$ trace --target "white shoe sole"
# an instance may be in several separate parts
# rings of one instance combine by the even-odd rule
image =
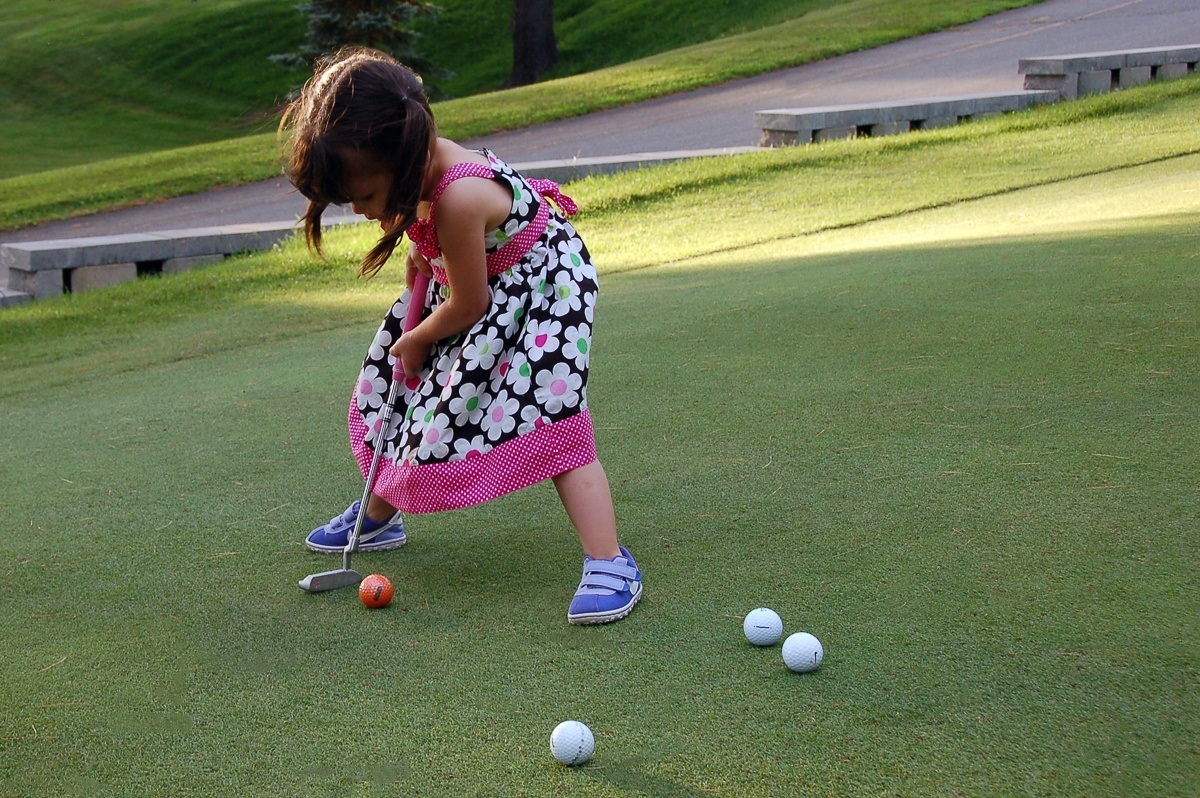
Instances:
[[[636,591],[628,604],[614,610],[601,613],[582,613],[573,615],[568,613],[567,619],[570,624],[577,625],[593,625],[607,623],[619,620],[629,615],[640,600],[642,593],[642,587],[639,581]]]

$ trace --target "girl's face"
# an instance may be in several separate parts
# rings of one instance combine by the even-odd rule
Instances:
[[[356,150],[347,149],[340,152],[345,170],[345,178],[344,189],[350,201],[351,208],[354,212],[372,220],[384,223],[388,221],[385,217],[387,201],[391,191],[392,177],[388,168],[372,154]]]

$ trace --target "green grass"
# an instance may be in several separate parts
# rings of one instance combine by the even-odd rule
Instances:
[[[819,39],[829,34],[831,25],[858,29],[861,36],[874,37],[879,27],[911,29],[911,19],[918,18],[932,30],[1029,3],[967,2],[948,10],[941,4],[904,0],[899,3],[848,3],[844,0],[766,0],[733,4],[703,0],[559,0],[555,4],[555,31],[561,61],[548,77],[565,77],[603,69],[682,48],[758,31],[772,38],[783,32],[764,30],[792,22],[792,45],[807,38]],[[476,0],[442,3],[443,10],[435,24],[421,24],[426,45],[455,75],[440,84],[456,98],[502,88],[511,71],[512,49],[505,46],[479,47],[481,32],[496,31],[493,41],[501,42],[508,31],[512,4],[506,0]],[[741,66],[755,74],[764,68],[750,58]],[[794,24],[804,18],[801,28]]]
[[[291,0],[161,0],[152,3],[141,0],[8,0],[0,40],[0,98],[6,110],[0,121],[0,177],[23,175],[118,157],[243,136],[273,129],[270,113],[301,76],[267,61],[265,57],[301,37],[305,27]]]
[[[304,36],[305,22],[292,0],[224,0],[204,3],[182,0],[148,3],[143,0],[11,0],[6,9],[6,27],[0,34],[0,96],[8,111],[0,121],[0,135],[7,144],[0,156],[0,176],[7,177],[240,136],[270,129],[277,104],[305,75],[269,63],[269,54],[293,50]],[[778,24],[831,4],[831,0],[765,0],[734,16],[719,0],[671,0],[653,5],[622,0],[558,3],[556,31],[560,46],[560,64],[553,77],[578,74],[682,47]],[[513,4],[505,0],[448,0],[435,20],[417,20],[424,52],[454,75],[437,83],[454,98],[500,89],[511,70],[511,47],[507,39]]]
[[[776,25],[837,3],[842,0],[767,0],[751,4],[745,3],[732,15],[729,3],[707,0],[664,0],[652,3],[641,0],[558,0],[554,6],[559,63],[548,77],[564,77],[613,66],[671,50]],[[472,0],[468,2],[443,2],[435,22],[418,22],[423,46],[454,74],[437,85],[453,97],[463,97],[503,87],[512,69],[512,53],[507,41],[513,6],[511,0]],[[481,41],[490,42],[492,46],[480,46]]]
[[[623,271],[894,216],[1200,152],[1200,132],[1193,123],[1200,78],[1186,78],[923,134],[844,142],[693,161],[573,183],[568,190],[584,210],[579,222],[608,272]],[[353,304],[327,295],[373,241],[374,230],[367,225],[332,238],[329,264],[305,258],[297,241],[280,256],[256,261],[253,270],[238,265],[20,307],[0,313],[0,367],[8,373],[0,397],[22,393],[26,384],[136,367],[149,358],[159,360],[212,352],[219,346],[240,347],[272,332],[258,323],[232,325],[218,338],[204,332],[213,322],[225,328],[231,305],[211,299],[220,296],[255,304],[292,285],[324,308],[319,315],[299,306],[290,322],[321,329],[358,318]],[[95,332],[88,325],[103,317],[107,336],[140,341],[137,350],[115,349],[98,357],[86,349]],[[392,289],[384,280],[337,290],[383,302]],[[160,333],[164,341],[189,340],[182,353],[172,344],[146,346]]]
[[[624,537],[647,574],[646,601],[615,627],[570,629],[561,617],[577,576],[578,550],[551,489],[544,485],[468,511],[410,518],[407,548],[355,560],[396,580],[400,597],[388,611],[367,613],[351,593],[305,596],[293,582],[333,561],[305,553],[299,535],[361,489],[342,429],[350,379],[398,274],[364,284],[350,276],[369,231],[332,235],[331,263],[317,264],[295,245],[165,280],[150,280],[1,313],[1,577],[0,795],[281,795],[1190,795],[1200,758],[1196,573],[1198,349],[1200,154],[1167,154],[1154,128],[1187,117],[1188,96],[1162,86],[1080,104],[1077,116],[1001,120],[888,147],[861,140],[826,151],[858,192],[856,203],[833,202],[822,162],[741,163],[749,184],[721,174],[620,177],[579,186],[588,213],[578,221],[605,270],[590,399]],[[755,243],[719,246],[728,231],[693,213],[701,258],[655,250],[659,218],[688,196],[698,209],[781,185],[813,203],[806,232],[778,213],[758,213]],[[776,649],[754,650],[742,640],[739,615],[764,603],[826,643],[825,665],[806,677],[785,672]],[[599,742],[592,764],[570,771],[549,759],[548,732],[567,716],[589,722]],[[871,173],[907,166],[909,207],[871,186]],[[1160,154],[1146,162],[1099,162],[1096,141]],[[973,169],[948,180],[971,151]]]
[[[275,176],[279,173],[278,146],[272,133],[233,137],[229,124],[265,126],[268,122],[249,112],[270,104],[295,77],[269,64],[259,68],[253,60],[279,46],[274,39],[248,46],[207,84],[203,69],[176,74],[162,52],[191,53],[190,49],[146,26],[146,13],[111,34],[112,47],[141,54],[136,60],[101,60],[87,69],[99,81],[76,96],[63,88],[84,55],[66,47],[61,64],[45,68],[33,34],[14,42],[13,68],[0,68],[0,89],[20,111],[0,123],[0,132],[10,144],[8,166],[0,160],[0,230]],[[586,9],[563,21],[564,73],[601,62],[584,58],[590,47],[608,54],[603,61],[650,52],[657,54],[602,69],[516,89],[486,93],[435,104],[442,134],[459,139],[571,116],[799,64],[932,31],[1033,2],[1029,0],[981,0],[952,4],[923,0],[849,0],[837,3],[777,0],[752,13],[723,17],[711,9],[725,5],[710,1],[702,14],[681,11],[682,2],[656,3],[656,25],[641,27],[657,35],[615,33],[604,26],[615,19],[631,24],[626,14],[653,11],[642,4],[631,7],[612,1],[622,12],[602,14]],[[478,56],[477,17],[460,15],[447,44],[449,63],[488,64]],[[180,33],[222,24],[225,17],[196,4],[173,0]],[[266,0],[224,0],[229,14],[240,13],[248,20],[243,30],[261,32],[254,16],[268,13]],[[99,44],[107,27],[82,36],[90,44],[84,53],[108,52]],[[661,49],[713,35],[721,38],[665,52]],[[231,75],[263,77],[259,83],[236,86]],[[73,28],[59,29],[45,22],[59,39],[81,34]],[[242,97],[254,87],[258,92],[255,106]],[[46,86],[39,76],[44,68],[55,82]],[[627,42],[623,48],[612,47],[614,37]],[[81,24],[91,17],[77,6]],[[767,27],[734,34],[753,24]],[[222,57],[216,50],[203,63]]]

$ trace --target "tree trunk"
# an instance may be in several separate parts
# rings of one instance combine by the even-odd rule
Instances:
[[[514,0],[514,9],[512,33],[513,43],[513,70],[507,83],[511,86],[518,86],[537,82],[557,63],[558,55],[553,24],[553,0]]]

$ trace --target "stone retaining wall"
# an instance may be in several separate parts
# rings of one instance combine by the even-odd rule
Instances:
[[[1024,92],[965,95],[895,103],[888,102],[825,107],[772,109],[755,113],[756,124],[761,131],[760,145],[769,147],[815,143],[843,138],[887,135],[950,125],[980,117],[1019,110],[1033,104],[1075,98],[1087,94],[1137,86],[1153,80],[1179,77],[1195,71],[1200,60],[1200,45],[1090,53],[1021,59],[1017,68],[1024,76]]]
[[[1063,99],[1074,99],[1080,96],[1140,85],[1153,80],[1181,77],[1196,71],[1200,56],[1200,44],[1166,48],[1153,48],[1030,58],[1019,60],[1018,72],[1024,75],[1024,88],[1032,90],[1049,90],[1057,92]]]
[[[1015,93],[1007,92],[927,98],[900,103],[887,102],[794,109],[776,109],[757,112],[754,120],[762,132],[760,145],[771,146],[816,143],[835,139],[896,134],[913,130],[925,130],[957,124],[968,119],[985,117],[1059,99],[1053,91],[1027,91]]]
[[[108,236],[13,243],[0,246],[0,269],[6,269],[8,276],[7,290],[0,291],[0,306],[59,295],[67,291],[86,291],[137,278],[138,274],[175,273],[216,261],[235,253],[267,249],[295,231],[294,222],[281,222],[268,224],[236,225]]]

